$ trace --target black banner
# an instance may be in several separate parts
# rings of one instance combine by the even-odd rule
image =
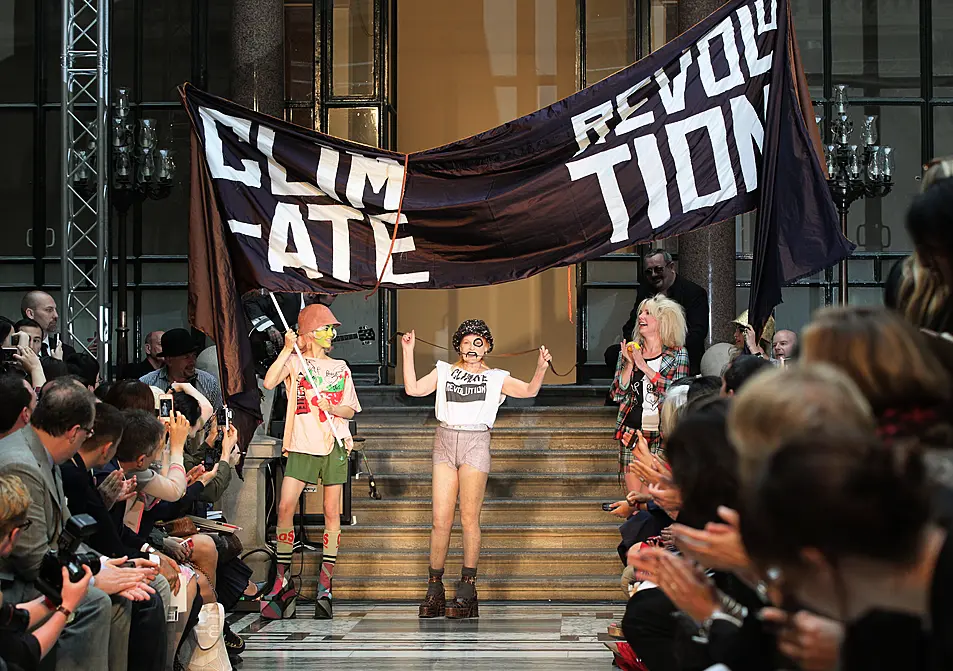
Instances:
[[[409,155],[379,150],[307,130],[248,110],[185,85],[181,91],[194,126],[193,185],[201,184],[202,198],[193,193],[191,251],[201,257],[189,280],[193,302],[210,300],[200,311],[210,315],[232,314],[231,307],[205,290],[209,271],[227,261],[238,295],[253,289],[334,293],[373,288],[381,277],[383,287],[442,288],[489,285],[528,277],[547,269],[597,258],[618,248],[684,233],[761,207],[756,268],[770,291],[753,286],[752,302],[780,299],[780,284],[829,266],[847,255],[852,247],[841,235],[815,147],[816,125],[805,122],[787,0],[736,0],[647,58],[553,105],[494,129],[442,147]]]

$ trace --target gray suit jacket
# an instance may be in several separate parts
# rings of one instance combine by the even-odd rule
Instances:
[[[19,537],[10,557],[0,559],[0,579],[28,581],[35,579],[43,556],[56,542],[69,514],[62,486],[62,476],[58,465],[51,465],[49,455],[33,428],[29,425],[0,441],[0,475],[17,475],[29,491],[32,501],[28,511],[28,518],[32,523]]]

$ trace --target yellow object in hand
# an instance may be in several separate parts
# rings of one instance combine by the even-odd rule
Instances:
[[[639,350],[641,349],[639,344],[634,341],[630,341],[632,342],[627,343],[627,349],[628,351]]]

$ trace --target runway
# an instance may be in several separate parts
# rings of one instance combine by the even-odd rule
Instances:
[[[280,621],[264,621],[256,614],[232,615],[232,629],[245,639],[247,645],[240,671],[295,671],[314,668],[396,670],[464,669],[478,671],[510,671],[516,669],[611,669],[612,656],[601,642],[608,639],[605,626],[622,618],[623,608],[617,604],[481,604],[479,620],[417,619],[417,604],[395,605],[349,602],[335,607],[334,621],[312,621],[310,606],[301,606],[295,619]]]

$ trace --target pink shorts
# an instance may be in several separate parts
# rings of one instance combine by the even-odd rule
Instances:
[[[485,473],[489,473],[491,464],[490,449],[490,431],[464,431],[447,428],[441,426],[436,429],[433,451],[433,464],[446,463],[456,469],[465,464]]]

